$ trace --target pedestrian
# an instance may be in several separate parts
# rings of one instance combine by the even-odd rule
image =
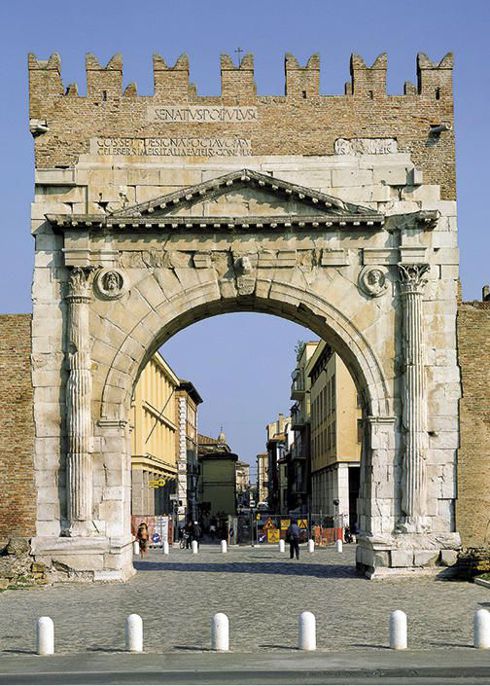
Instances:
[[[199,543],[201,536],[201,530],[199,525],[197,521],[192,522],[191,533],[191,540],[193,541],[197,541],[199,548]]]
[[[299,559],[299,548],[300,530],[297,523],[297,520],[293,518],[286,532],[286,538],[289,543],[290,547],[290,559],[293,559],[295,555],[298,561]]]
[[[147,525],[145,522],[141,522],[138,528],[136,537],[138,541],[139,545],[140,553],[142,559],[148,551],[149,541],[149,533]]]
[[[193,525],[191,519],[190,521],[189,519],[184,528],[185,548],[189,550],[191,546],[192,532]]]

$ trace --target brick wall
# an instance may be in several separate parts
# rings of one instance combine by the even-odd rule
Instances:
[[[22,315],[0,315],[0,522],[0,538],[9,538],[13,536],[32,536],[35,532],[36,506],[36,497],[34,485],[33,452],[34,441],[33,398],[30,364],[31,342],[31,314]]]
[[[452,71],[452,56],[448,55],[436,65],[421,53],[417,59],[417,85],[406,82],[403,95],[386,95],[387,57],[383,54],[369,68],[359,56],[353,56],[350,64],[351,80],[346,85],[346,95],[320,95],[320,63],[317,55],[312,56],[304,68],[291,54],[285,58],[285,95],[256,95],[252,55],[246,55],[238,68],[226,54],[221,59],[221,96],[198,96],[194,85],[189,83],[189,61],[184,55],[170,68],[159,55],[154,56],[154,95],[139,96],[133,83],[123,91],[122,59],[117,55],[103,68],[92,54],[86,58],[87,96],[81,96],[74,84],[65,89],[62,82],[60,58],[55,54],[47,62],[29,56],[30,100],[30,115],[33,125],[39,125],[35,139],[36,169],[75,165],[80,155],[91,151],[90,138],[94,139],[96,152],[98,141],[117,139],[121,155],[136,154],[132,148],[138,140],[156,141],[160,136],[172,139],[197,137],[231,139],[239,138],[249,142],[249,155],[294,155],[315,156],[332,155],[337,138],[396,138],[399,152],[410,153],[415,166],[424,173],[424,184],[440,184],[442,199],[455,199],[455,166],[453,128],[432,136],[430,126],[453,122]],[[224,120],[210,122],[153,120],[149,108],[163,105],[239,106],[256,108],[256,118],[233,123]]]
[[[490,337],[490,302],[469,302],[460,304],[458,311],[458,354],[461,371],[463,392],[460,407],[461,445],[458,456],[458,475],[457,528],[460,531],[464,547],[478,547],[490,544]]]

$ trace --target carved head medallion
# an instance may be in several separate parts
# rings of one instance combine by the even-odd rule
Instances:
[[[386,273],[383,267],[377,266],[366,266],[361,271],[359,277],[359,287],[363,292],[372,297],[379,297],[385,293],[388,287],[388,283],[386,277]]]
[[[109,268],[100,271],[95,281],[95,287],[98,295],[104,299],[119,299],[127,290],[127,278],[121,271]]]

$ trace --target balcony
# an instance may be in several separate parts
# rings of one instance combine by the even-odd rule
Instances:
[[[304,427],[306,423],[306,420],[301,410],[301,409],[297,402],[290,410],[291,418],[291,427],[293,431],[301,431]]]
[[[303,376],[298,369],[294,371],[292,376],[293,380],[291,387],[291,399],[296,400],[302,400],[304,396],[305,392],[305,385]]]

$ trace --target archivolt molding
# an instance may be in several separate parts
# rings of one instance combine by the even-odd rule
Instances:
[[[101,409],[101,418],[121,418],[121,413],[127,411],[133,386],[139,373],[153,353],[170,337],[191,324],[216,314],[240,311],[263,312],[283,317],[309,327],[318,335],[331,343],[342,356],[365,394],[368,405],[367,410],[371,416],[391,417],[393,413],[393,404],[381,363],[367,340],[342,312],[321,296],[306,292],[297,286],[276,281],[260,283],[258,278],[256,294],[245,297],[234,294],[224,297],[220,294],[215,280],[195,285],[182,291],[161,305],[157,310],[151,310],[132,328],[114,356],[103,386]],[[138,375],[121,374],[121,363],[126,356],[134,357],[134,333],[137,328],[142,354],[137,361]],[[158,333],[154,326],[158,320]]]

